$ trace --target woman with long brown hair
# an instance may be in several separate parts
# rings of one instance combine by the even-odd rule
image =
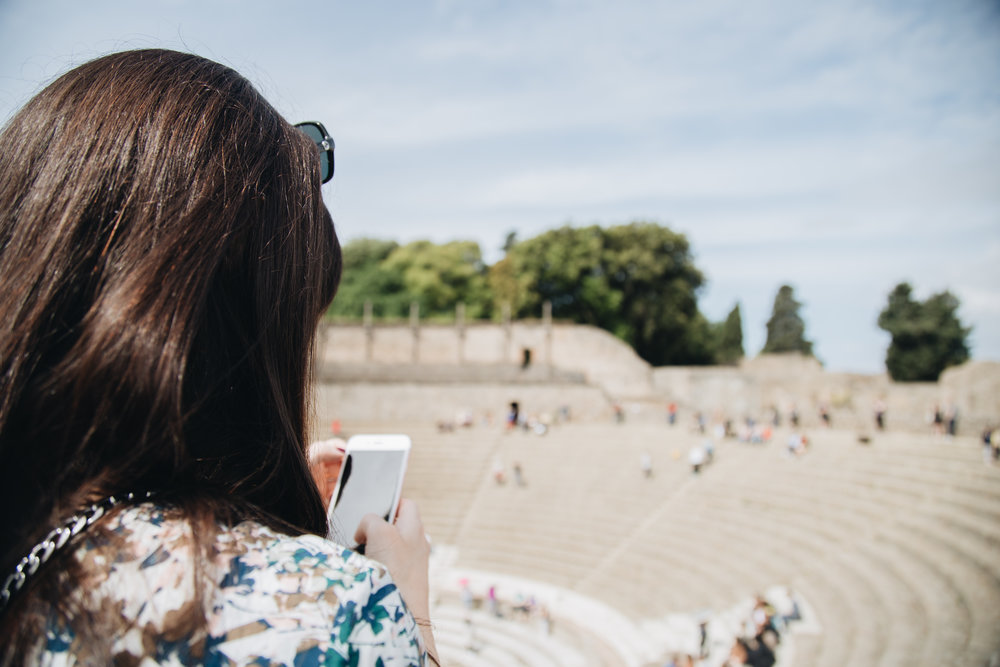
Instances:
[[[319,190],[324,170],[332,172],[332,150],[285,121],[236,71],[196,56],[159,49],[110,54],[66,73],[33,98],[0,132],[0,596],[0,658],[4,662],[107,664],[113,662],[235,663],[420,664],[435,653],[428,618],[426,541],[415,506],[403,501],[396,523],[368,520],[359,532],[373,561],[325,540],[326,512],[304,456],[315,326],[335,294],[341,271],[340,247]]]

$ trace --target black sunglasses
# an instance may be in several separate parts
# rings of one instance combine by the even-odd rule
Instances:
[[[333,139],[329,135],[325,127],[319,121],[309,121],[298,123],[294,126],[299,129],[315,142],[320,149],[321,183],[326,183],[332,179],[334,172],[334,154],[335,144]]]

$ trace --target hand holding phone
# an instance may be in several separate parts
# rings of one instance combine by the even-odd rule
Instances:
[[[430,546],[416,505],[412,500],[402,499],[399,504],[397,520],[394,524],[387,523],[371,514],[366,515],[357,531],[357,537],[368,547],[366,555],[386,566],[407,606],[418,621],[430,619],[429,600],[429,566]],[[432,655],[438,655],[430,622],[421,622],[420,629],[425,641],[426,650]]]
[[[357,549],[359,545],[355,538],[362,519],[366,514],[375,514],[391,524],[396,515],[411,444],[409,437],[404,435],[361,435],[352,437],[348,442],[344,459],[328,511],[329,538],[352,549]]]

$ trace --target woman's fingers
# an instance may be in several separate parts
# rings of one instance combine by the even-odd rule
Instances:
[[[419,540],[426,544],[426,536],[417,505],[414,501],[404,498],[400,500],[396,515],[395,524],[400,532],[408,540],[416,542]]]
[[[403,599],[415,618],[425,621],[429,620],[429,591],[428,570],[430,549],[416,503],[407,499],[401,499],[394,524],[390,524],[376,514],[368,514],[363,517],[354,537],[359,544],[365,544],[365,555],[381,563],[387,567]],[[428,650],[436,655],[433,636],[428,623],[421,623],[421,629]]]
[[[407,549],[418,548],[422,551],[425,547],[429,552],[429,547],[417,504],[413,501],[405,498],[400,500],[394,523],[390,524],[380,517],[374,514],[366,514],[360,522],[354,538],[357,543],[372,546],[388,545],[398,541]],[[371,551],[366,549],[366,554],[371,555]]]
[[[310,445],[308,451],[308,458],[311,473],[325,505],[328,509],[345,455],[344,446],[344,441],[338,438],[330,440],[315,442]]]
[[[390,524],[375,514],[368,514],[363,517],[354,537],[359,544],[365,544],[365,555],[381,563],[387,567],[413,614],[426,616],[429,608],[428,589],[428,569],[430,550],[416,504],[407,500],[401,500],[395,524]]]

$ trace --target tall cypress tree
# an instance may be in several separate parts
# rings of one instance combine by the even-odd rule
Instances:
[[[720,364],[735,364],[745,356],[743,340],[740,306],[738,302],[732,309],[725,320],[719,325],[716,352],[716,362]]]
[[[771,317],[767,323],[767,337],[763,352],[770,353],[799,352],[806,355],[812,355],[812,342],[805,339],[805,323],[799,314],[799,310],[802,304],[794,299],[794,289],[788,285],[782,285],[775,298]]]

